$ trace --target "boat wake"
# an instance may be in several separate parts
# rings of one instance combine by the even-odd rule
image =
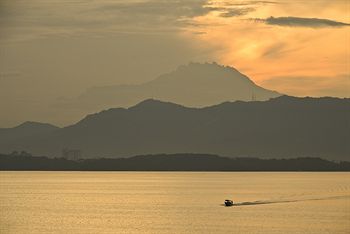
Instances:
[[[305,198],[299,199],[281,200],[262,200],[246,202],[242,202],[234,203],[233,206],[243,206],[262,205],[268,204],[285,203],[289,203],[307,201],[311,201],[328,200],[339,199],[350,198],[350,195],[345,195],[341,196],[334,196],[318,198]]]

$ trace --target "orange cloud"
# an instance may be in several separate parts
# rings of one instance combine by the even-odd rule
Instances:
[[[282,77],[274,77],[269,79],[262,82],[262,85],[271,89],[275,89],[285,94],[292,94],[298,96],[309,96],[311,92],[315,96],[325,96],[346,97],[350,97],[350,75],[349,74],[345,75],[341,75],[330,77],[311,77],[313,76],[305,77],[290,76]]]

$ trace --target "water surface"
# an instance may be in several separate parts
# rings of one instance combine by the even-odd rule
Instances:
[[[217,173],[187,172],[0,172],[0,233],[166,233],[350,233],[350,173],[328,173],[230,172]],[[225,207],[221,204],[226,199],[234,199],[237,206]]]

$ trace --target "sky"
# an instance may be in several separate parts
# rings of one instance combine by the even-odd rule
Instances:
[[[79,120],[82,116],[73,113],[55,109],[53,105],[57,100],[77,96],[92,87],[122,84],[138,84],[152,80],[161,74],[174,70],[177,66],[191,62],[214,62],[234,67],[251,78],[256,84],[285,94],[299,96],[323,96],[350,97],[350,0],[273,0],[269,1],[239,0],[226,1],[222,0],[130,0],[126,1],[110,0],[1,0],[0,8],[0,127],[12,127],[26,120],[54,123],[61,126]]]

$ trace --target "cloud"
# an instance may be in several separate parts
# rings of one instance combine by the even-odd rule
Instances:
[[[287,47],[287,43],[279,42],[276,43],[269,47],[262,53],[262,57],[274,57],[279,56],[284,53],[285,53],[286,49],[285,48]]]
[[[6,35],[6,37],[1,37],[1,40],[13,41],[17,40],[21,41],[39,38],[45,38],[49,36],[68,37],[86,35],[93,36],[100,35],[99,36],[123,33],[128,33],[133,34],[176,33],[192,22],[193,18],[205,15],[211,12],[220,10],[205,0],[150,0],[140,1],[136,0],[122,1],[98,0],[85,1],[55,0],[52,4],[44,0],[34,0],[29,4],[19,4],[14,1],[5,1],[1,7],[0,22],[2,29],[0,33]]]
[[[136,2],[119,2],[105,4],[96,8],[97,11],[101,11],[106,12],[110,11],[128,14],[131,18],[138,15],[147,15],[155,17],[162,15],[170,18],[175,17],[192,17],[202,15],[207,13],[211,10],[210,7],[205,7],[207,0],[201,0],[197,1],[193,0],[183,1],[177,1],[171,0],[167,1],[157,0],[150,0],[152,1]]]
[[[263,51],[262,52],[261,57],[266,58],[274,59],[279,58],[282,56],[286,55],[299,50],[303,48],[301,47],[290,47],[292,46],[288,43],[284,42],[275,42],[274,44],[268,47]]]
[[[271,16],[271,17],[264,19],[257,18],[255,19],[250,19],[256,22],[262,22],[269,25],[285,26],[290,27],[310,27],[314,28],[327,27],[337,27],[350,26],[350,24],[331,20],[327,19],[313,18],[306,18],[287,16],[289,17],[275,17]]]
[[[211,7],[213,11],[218,11],[220,12],[219,16],[222,17],[226,18],[235,17],[239,16],[246,15],[256,10],[263,5],[275,4],[279,4],[277,2],[273,1],[242,1],[234,2],[218,1],[216,2],[211,2],[212,6]],[[216,6],[216,9],[213,7]]]
[[[230,8],[232,9],[227,8],[224,12],[219,15],[222,17],[232,17],[245,15],[253,11],[255,11],[255,8],[248,7],[250,8]]]
[[[262,5],[275,4],[279,4],[279,2],[275,1],[257,1],[251,0],[253,1],[249,1],[233,2],[225,2],[225,5],[228,6],[245,6]]]
[[[134,29],[143,28],[147,28],[151,30],[162,28],[168,28],[176,29],[186,24],[193,17],[204,15],[215,9],[205,5],[207,1],[203,0],[195,1],[196,0],[180,1],[171,0],[167,1],[157,0],[149,0],[151,1],[133,2],[119,2],[99,4],[95,9],[91,9],[90,13],[101,19],[107,19],[107,24],[111,23],[123,27],[127,26]]]

